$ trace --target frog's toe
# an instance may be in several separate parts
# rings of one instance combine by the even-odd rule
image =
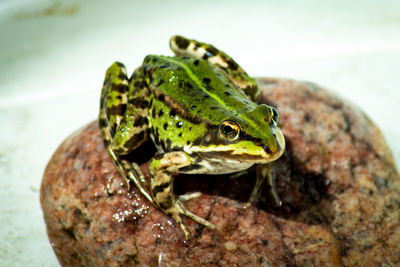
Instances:
[[[180,202],[185,202],[195,198],[197,198],[201,196],[201,192],[193,192],[195,193],[190,193],[182,195],[181,194],[178,198]]]
[[[215,226],[211,223],[204,219],[194,214],[185,208],[181,202],[177,200],[176,205],[180,207],[179,208],[180,214],[192,219],[193,220],[200,224],[201,224],[212,229],[215,229]]]
[[[180,200],[177,200],[172,207],[167,210],[166,209],[166,213],[170,215],[174,221],[178,224],[183,232],[184,232],[186,240],[189,240],[191,236],[190,232],[188,228],[184,222],[181,216],[185,216],[211,229],[215,229],[215,226],[211,223],[187,210],[183,205]],[[188,194],[190,198],[190,196],[197,195],[198,191],[197,193]],[[186,196],[188,195],[184,195],[182,196]]]

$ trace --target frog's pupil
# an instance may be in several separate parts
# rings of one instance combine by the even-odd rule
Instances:
[[[232,134],[233,130],[233,128],[231,126],[227,125],[226,124],[223,128],[224,134],[228,135]]]

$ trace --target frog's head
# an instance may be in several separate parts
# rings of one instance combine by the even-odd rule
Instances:
[[[215,159],[217,158],[226,159],[231,161],[251,164],[258,163],[266,163],[271,162],[279,158],[283,153],[285,149],[285,142],[284,137],[281,131],[277,126],[279,115],[275,108],[262,104],[247,112],[241,112],[235,116],[230,116],[224,119],[215,127],[214,131],[210,131],[204,138],[202,144],[207,143],[208,152],[205,156]]]

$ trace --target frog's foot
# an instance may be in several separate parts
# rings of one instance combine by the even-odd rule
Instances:
[[[173,219],[179,226],[184,233],[185,235],[185,239],[188,240],[191,238],[191,234],[188,228],[184,222],[181,216],[183,215],[197,222],[198,223],[210,228],[211,229],[215,229],[215,226],[211,223],[204,219],[196,215],[189,211],[185,208],[180,200],[176,200],[173,205],[169,208],[164,210],[163,211]]]
[[[282,206],[282,202],[277,191],[275,179],[275,177],[272,173],[272,165],[270,164],[265,164],[263,165],[258,165],[256,168],[256,182],[254,186],[251,194],[250,197],[245,206],[245,208],[247,208],[252,204],[255,202],[259,195],[260,190],[263,183],[266,178],[268,179],[268,184],[270,187],[270,193],[274,201],[274,206],[278,207]]]
[[[136,187],[143,196],[152,204],[154,204],[153,198],[151,196],[144,187],[143,185],[144,185],[146,181],[143,174],[140,169],[138,165],[134,162],[130,162],[126,160],[120,160],[120,163],[118,163],[117,167],[121,167],[123,171],[120,173],[123,173],[127,176],[123,176],[124,179],[127,185],[127,189],[129,192],[130,188],[129,185],[129,181],[133,181]]]
[[[282,202],[277,191],[276,183],[275,179],[275,175],[272,175],[272,165],[270,164],[266,164],[268,165],[267,170],[267,174],[266,174],[269,187],[270,193],[273,199],[275,207],[280,207],[282,206]]]

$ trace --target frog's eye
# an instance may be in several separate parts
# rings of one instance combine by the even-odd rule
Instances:
[[[218,132],[221,139],[225,141],[233,141],[237,139],[239,137],[240,129],[239,125],[235,122],[230,120],[225,120],[220,124]]]
[[[279,115],[276,109],[272,107],[271,108],[271,116],[274,123],[277,124],[279,120]]]

